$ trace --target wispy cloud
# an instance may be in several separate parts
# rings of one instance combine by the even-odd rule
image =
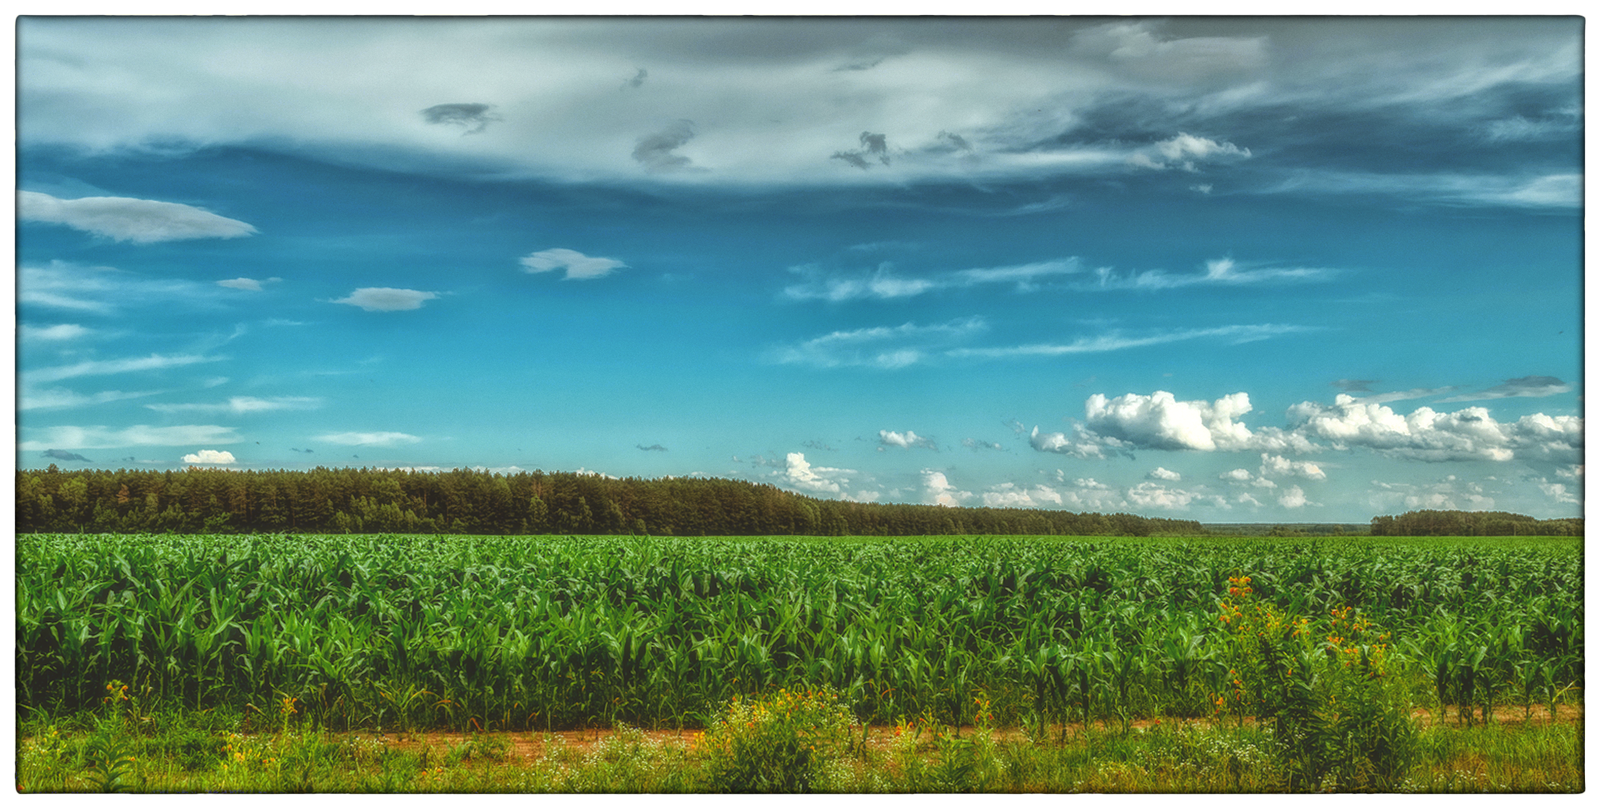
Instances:
[[[116,390],[84,395],[61,387],[44,390],[25,389],[18,394],[18,410],[39,410],[72,408],[90,406],[154,395],[158,391],[138,391],[128,392]]]
[[[43,450],[54,448],[87,449],[101,449],[137,446],[181,446],[201,444],[226,444],[240,442],[233,427],[212,425],[181,425],[158,427],[143,425],[136,425],[118,429],[102,426],[58,426],[40,429],[30,438],[21,442],[18,449],[26,451]]]
[[[225,413],[239,415],[284,410],[305,410],[314,409],[320,406],[322,399],[314,397],[275,397],[268,399],[244,396],[236,396],[223,403],[149,404],[144,407],[159,412],[167,413],[190,412]]]
[[[1084,288],[1105,290],[1120,289],[1161,290],[1203,285],[1236,286],[1327,281],[1338,275],[1336,270],[1321,268],[1256,266],[1240,267],[1231,257],[1207,261],[1204,273],[1174,274],[1159,270],[1120,274],[1107,266],[1093,271],[1097,282]]]
[[[23,341],[52,342],[61,342],[74,340],[90,335],[92,330],[76,324],[60,324],[52,326],[33,326],[24,324],[19,326],[19,338]]]
[[[264,283],[273,283],[282,282],[280,277],[272,277],[262,280],[241,277],[237,278],[217,281],[217,285],[222,287],[247,291],[262,291]]]
[[[323,434],[314,439],[322,442],[349,446],[378,446],[383,447],[413,444],[422,441],[419,437],[399,432],[344,432]]]
[[[1572,390],[1572,386],[1555,377],[1547,376],[1528,376],[1509,380],[1500,384],[1475,393],[1462,394],[1439,400],[1442,403],[1526,397],[1543,397],[1566,393]]]
[[[101,237],[138,244],[204,238],[234,238],[255,234],[257,229],[247,223],[217,215],[203,209],[183,204],[122,197],[88,197],[66,201],[41,192],[19,191],[17,197],[17,215],[20,220],[64,225]]]
[[[40,383],[53,382],[71,378],[157,370],[218,361],[223,357],[198,355],[170,355],[153,354],[144,357],[103,360],[88,360],[65,366],[58,366],[23,372],[22,376],[28,383]]]
[[[769,355],[776,363],[808,365],[823,368],[842,367],[871,367],[885,369],[899,369],[925,361],[929,353],[949,344],[963,340],[987,330],[987,323],[980,317],[970,317],[939,324],[922,326],[909,322],[897,327],[877,327],[833,332],[798,344],[777,349]]]
[[[853,274],[828,274],[815,265],[803,265],[791,268],[790,272],[801,275],[806,281],[784,288],[784,296],[793,300],[822,300],[832,302],[869,299],[887,300],[917,296],[937,290],[967,288],[988,284],[1015,284],[1018,291],[1036,290],[1041,279],[1082,272],[1076,257],[1021,265],[987,268],[974,268],[927,277],[906,277],[896,275],[892,264],[885,262],[870,272]]]
[[[1050,344],[1046,343],[1005,347],[952,349],[944,353],[952,357],[993,359],[1099,353],[1200,339],[1222,339],[1236,345],[1289,334],[1315,331],[1317,328],[1283,324],[1255,324],[1181,330],[1134,337],[1115,332],[1093,337],[1080,338],[1069,343]]]

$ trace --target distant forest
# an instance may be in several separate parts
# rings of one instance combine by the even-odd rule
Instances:
[[[851,535],[905,536],[999,534],[1095,536],[1207,535],[1199,521],[1053,510],[865,503],[815,499],[763,484],[716,478],[614,478],[592,474],[535,471],[504,474],[467,470],[440,472],[319,467],[308,471],[239,471],[199,468],[176,471],[116,470],[60,470],[54,466],[17,472],[16,529],[19,533],[432,533],[508,535],[527,534],[622,534],[670,536]],[[1502,512],[1421,511],[1372,519],[1372,535],[1582,535],[1582,519],[1544,520]]]
[[[1010,534],[1143,536],[1205,534],[1198,521],[1032,509],[959,508],[925,505],[857,503],[815,499],[762,484],[715,478],[613,478],[592,474],[535,471],[503,474],[466,470],[431,472],[320,467],[309,471],[236,471],[196,468],[181,471],[107,470],[62,471],[53,465],[45,469],[17,472],[17,532],[180,533],[355,533],[722,535],[892,535]]]

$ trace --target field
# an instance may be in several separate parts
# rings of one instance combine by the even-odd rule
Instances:
[[[1582,789],[1583,590],[1581,538],[1332,538],[1302,539],[993,537],[881,539],[563,537],[20,535],[17,544],[17,696],[21,732],[19,778],[24,788],[419,790],[450,788],[445,770],[429,781],[428,751],[360,753],[376,732],[407,739],[454,739],[431,755],[456,767],[504,759],[519,739],[567,740],[573,731],[608,731],[588,754],[566,754],[567,780],[528,781],[540,766],[514,767],[521,779],[454,782],[454,789],[585,789],[572,773],[673,758],[686,781],[602,778],[592,783],[649,791],[844,789],[1232,790]],[[1516,777],[1455,781],[1450,768],[1506,749]],[[307,783],[270,780],[267,771],[298,755],[328,763],[326,777]],[[1213,782],[1156,777],[1174,761],[1229,777]],[[1101,774],[1091,779],[1062,763],[1079,757]],[[405,776],[381,774],[410,760]]]

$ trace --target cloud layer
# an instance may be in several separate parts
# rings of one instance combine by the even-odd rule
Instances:
[[[101,237],[138,244],[204,238],[234,238],[256,234],[256,229],[251,225],[184,204],[120,197],[90,197],[68,200],[37,192],[19,191],[17,195],[17,215],[20,220],[64,225]]]

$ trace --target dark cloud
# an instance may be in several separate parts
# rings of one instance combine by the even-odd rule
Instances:
[[[865,170],[869,168],[869,159],[875,158],[884,165],[889,165],[891,161],[888,150],[885,134],[872,133],[863,131],[859,138],[862,149],[847,152],[843,151],[837,152],[831,155],[831,159],[840,159],[858,168]]]
[[[669,450],[658,443],[649,446],[645,446],[641,444],[636,444],[637,449],[642,451],[661,452],[665,452]]]
[[[1360,380],[1340,379],[1329,384],[1347,393],[1364,393],[1372,391],[1370,385],[1376,382],[1376,380]]]
[[[503,120],[501,117],[491,112],[495,105],[483,103],[448,103],[433,106],[419,112],[428,124],[457,125],[464,128],[464,134],[475,134],[484,131],[488,124]]]
[[[313,450],[308,448],[309,449],[289,448],[294,452],[301,453],[305,453],[309,454],[313,452]]]
[[[990,450],[1005,451],[1005,448],[998,442],[985,441],[971,438],[965,438],[961,441],[963,446],[975,452],[983,450]]]
[[[828,445],[822,441],[812,440],[808,440],[801,445],[805,448],[820,451],[837,451],[837,449]]]
[[[645,81],[648,76],[647,70],[643,68],[638,68],[636,74],[631,78],[625,81],[623,85],[623,89],[634,88],[639,88]]]
[[[663,172],[689,168],[691,159],[673,152],[684,145],[695,136],[693,121],[680,120],[658,132],[641,138],[632,153],[633,158],[651,172]]]
[[[51,449],[43,452],[41,456],[58,460],[92,463],[90,459],[78,454],[62,450]]]
[[[1542,397],[1565,393],[1571,390],[1571,386],[1558,378],[1547,376],[1529,376],[1509,380],[1476,393],[1457,395],[1440,402],[1453,402],[1522,397]]]

